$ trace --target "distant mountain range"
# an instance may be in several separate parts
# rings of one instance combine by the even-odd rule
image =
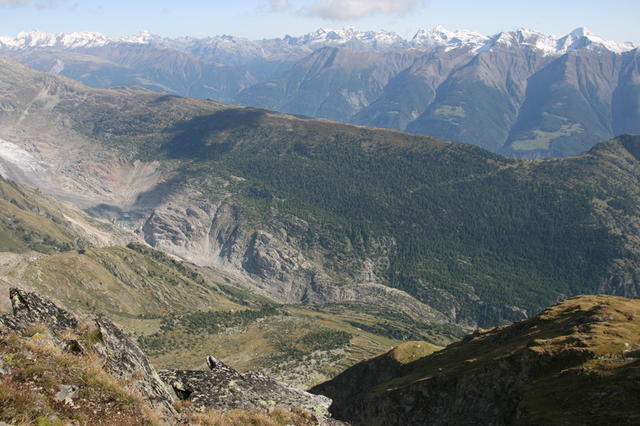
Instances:
[[[560,38],[525,29],[488,36],[468,31],[453,31],[437,27],[431,30],[419,30],[410,41],[387,31],[329,30],[321,29],[303,36],[255,41],[227,35],[199,39],[187,37],[165,38],[145,32],[130,37],[116,38],[97,33],[48,34],[36,31],[0,38],[0,55],[10,56],[38,70],[62,74],[91,86],[103,88],[125,85],[138,85],[155,90],[191,97],[208,98],[313,117],[401,130],[473,144],[509,156],[528,158],[571,155],[586,151],[599,141],[624,133],[640,133],[640,61],[638,51],[632,44],[607,41],[581,27]]]
[[[11,49],[44,48],[61,48],[65,49],[102,47],[117,44],[130,44],[151,45],[170,48],[181,48],[191,51],[206,46],[235,51],[239,47],[244,47],[240,53],[248,53],[251,49],[255,55],[267,57],[280,53],[288,53],[287,46],[306,47],[312,49],[323,47],[346,47],[380,51],[407,48],[425,48],[446,47],[450,49],[465,46],[473,46],[477,49],[488,49],[496,43],[505,42],[512,34],[519,34],[518,42],[544,51],[549,54],[561,54],[584,48],[591,44],[601,45],[614,52],[621,53],[636,48],[631,42],[620,43],[603,39],[584,28],[579,28],[562,37],[558,38],[526,29],[521,29],[515,32],[505,32],[489,37],[479,33],[465,30],[451,31],[441,26],[437,26],[431,30],[420,29],[411,40],[407,40],[395,33],[386,31],[360,31],[352,26],[341,29],[320,29],[296,38],[288,35],[282,38],[254,40],[227,35],[199,38],[185,37],[167,38],[144,31],[136,35],[118,38],[95,32],[82,32],[53,34],[39,31],[23,32],[14,37],[0,36],[0,46]]]

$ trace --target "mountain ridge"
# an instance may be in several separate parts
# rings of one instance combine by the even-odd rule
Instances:
[[[362,31],[350,27],[340,30],[321,29],[307,35],[255,41],[227,35],[199,39],[188,37],[170,39],[143,33],[136,36],[116,38],[90,33],[67,34],[23,33],[17,38],[3,38],[0,42],[0,55],[7,55],[39,70],[74,78],[93,87],[140,86],[167,93],[277,110],[281,112],[412,132],[476,145],[518,159],[574,155],[586,151],[596,143],[621,134],[640,132],[638,106],[640,101],[638,51],[633,45],[605,40],[584,28],[579,28],[562,37],[549,36],[527,29],[499,33],[489,37],[469,31],[450,31],[442,27],[418,31],[412,40],[406,40],[386,31]]]
[[[8,36],[0,36],[0,48],[18,49],[55,47],[65,49],[103,47],[109,44],[155,44],[165,47],[194,44],[210,44],[216,40],[222,42],[266,44],[280,42],[291,45],[318,47],[348,45],[376,50],[394,48],[426,48],[445,47],[449,49],[464,47],[474,50],[489,50],[493,44],[508,41],[504,37],[512,38],[512,40],[544,51],[548,54],[562,54],[592,45],[600,45],[617,54],[637,48],[630,42],[618,42],[603,39],[583,27],[577,28],[565,35],[557,37],[522,28],[513,31],[501,32],[488,36],[473,31],[461,30],[452,31],[440,25],[430,29],[419,29],[411,39],[405,39],[395,33],[383,30],[373,31],[361,31],[354,27],[347,27],[340,29],[324,28],[299,36],[286,35],[281,38],[255,40],[227,35],[219,35],[199,38],[191,37],[163,37],[145,30],[133,35],[121,37],[113,37],[97,32],[49,33],[36,30],[20,33],[14,37]],[[537,39],[532,43],[527,40],[531,38]]]
[[[329,382],[317,386],[311,391],[333,398],[334,403],[330,409],[334,415],[355,425],[402,424],[506,424],[597,424],[614,422],[618,424],[635,424],[640,414],[631,399],[638,388],[637,380],[640,366],[640,344],[634,331],[640,326],[637,316],[640,300],[601,295],[575,297],[548,308],[535,317],[506,326],[488,330],[478,330],[444,349],[429,355],[420,355],[420,342],[406,344],[388,353],[356,365]]]
[[[470,145],[456,144],[422,136],[285,115],[254,108],[230,107],[211,101],[188,99],[137,89],[90,89],[72,81],[26,69],[7,59],[0,77],[7,105],[0,114],[0,136],[49,164],[46,190],[76,194],[81,187],[86,199],[73,201],[94,216],[110,220],[141,236],[150,245],[190,261],[234,276],[250,288],[281,301],[313,304],[342,303],[359,300],[401,309],[409,315],[441,324],[454,323],[461,326],[487,325],[519,319],[564,296],[601,290],[630,296],[637,293],[638,279],[631,272],[639,260],[636,228],[638,160],[626,150],[597,150],[574,158],[528,162],[510,160]],[[60,142],[77,144],[81,156],[69,165]],[[625,143],[633,150],[639,139],[630,135]],[[621,147],[620,141],[611,141],[608,146]],[[125,188],[127,197],[114,196]]]

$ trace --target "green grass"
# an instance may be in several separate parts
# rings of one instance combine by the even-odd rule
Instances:
[[[6,251],[22,253],[32,250],[44,253],[52,253],[86,246],[89,244],[78,231],[74,230],[70,223],[64,217],[61,207],[45,197],[36,190],[20,186],[11,181],[6,180],[0,177],[0,251]]]
[[[55,294],[56,298],[72,308],[108,315],[125,320],[134,319],[154,319],[171,312],[202,309],[224,310],[241,308],[239,304],[232,302],[216,284],[206,279],[195,270],[186,265],[152,249],[139,247],[135,250],[125,247],[87,248],[83,254],[72,252],[53,255],[32,262],[22,274],[22,279],[47,294]]]

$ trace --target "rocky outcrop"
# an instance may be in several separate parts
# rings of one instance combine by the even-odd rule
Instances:
[[[71,313],[35,293],[13,288],[9,291],[14,313],[0,315],[0,332],[18,332],[28,334],[35,328],[49,335],[52,343],[61,350],[75,355],[94,354],[101,359],[105,371],[111,376],[126,384],[126,388],[149,403],[155,413],[167,424],[181,424],[189,421],[187,417],[177,413],[173,405],[175,400],[170,389],[174,391],[178,399],[190,401],[193,408],[202,411],[213,409],[221,411],[234,409],[267,412],[279,407],[304,416],[308,424],[343,424],[332,419],[328,410],[332,400],[326,397],[312,394],[284,385],[265,375],[257,372],[241,373],[210,356],[206,359],[210,371],[182,370],[162,370],[159,375],[139,347],[118,327],[109,319],[100,317],[93,320],[96,329],[88,334],[95,335],[94,342],[86,340],[87,327],[91,327]],[[80,391],[77,387],[64,384],[52,395],[55,401],[72,406]],[[0,357],[0,376],[11,374],[12,367]],[[81,335],[85,336],[83,341],[72,337]]]
[[[325,298],[324,294],[314,294],[313,283],[329,281],[321,268],[313,264],[294,244],[285,242],[288,238],[261,230],[255,230],[239,207],[229,199],[230,195],[224,187],[230,183],[209,179],[200,181],[180,184],[178,189],[164,193],[161,202],[156,203],[150,193],[142,196],[134,208],[139,213],[123,224],[132,229],[138,229],[146,242],[155,248],[171,253],[196,264],[215,268],[236,278],[238,283],[284,302],[308,302],[309,294],[316,300]],[[187,205],[188,209],[176,208],[175,205]],[[142,224],[138,215],[146,218]]]
[[[177,420],[177,414],[173,406],[173,398],[153,367],[149,363],[146,357],[132,340],[109,320],[105,318],[97,318],[95,322],[99,331],[99,340],[94,345],[95,352],[101,357],[108,371],[113,375],[129,382],[129,387],[134,390],[150,403],[153,408],[168,422],[173,422]],[[0,329],[19,331],[24,331],[33,326],[44,326],[50,331],[57,345],[71,352],[78,352],[84,350],[78,342],[65,339],[65,332],[77,332],[79,327],[79,321],[73,314],[59,307],[51,301],[43,298],[37,294],[24,291],[13,287],[10,291],[10,297],[14,313],[0,316]]]
[[[319,422],[325,422],[330,416],[328,410],[331,400],[321,395],[313,395],[279,383],[271,378],[260,373],[251,372],[247,373],[241,373],[210,356],[206,358],[210,371],[192,370],[161,370],[159,373],[165,383],[171,386],[179,399],[190,401],[195,407],[204,409],[209,408],[221,410],[235,409],[256,410],[269,410],[278,407],[290,409],[295,407],[300,408],[314,414]]]
[[[414,315],[438,322],[448,322],[456,317],[449,318],[403,291],[382,285],[384,272],[389,267],[389,255],[396,242],[388,238],[377,242],[370,241],[372,248],[365,255],[350,253],[335,256],[331,249],[324,249],[319,242],[305,251],[298,235],[308,233],[310,225],[301,219],[284,215],[273,218],[268,225],[260,225],[263,229],[257,229],[247,216],[247,212],[233,202],[229,188],[231,182],[207,177],[195,182],[176,183],[170,188],[166,187],[159,202],[154,191],[141,195],[133,209],[137,214],[123,215],[119,218],[126,227],[137,230],[149,245],[199,265],[212,267],[236,278],[238,284],[285,302],[310,304],[355,301],[393,306]],[[336,285],[335,278],[330,278],[328,269],[345,277],[351,285]],[[149,215],[141,224],[140,218]],[[322,264],[316,259],[324,259]],[[190,206],[185,208],[175,206]]]
[[[75,330],[78,326],[78,321],[76,317],[70,313],[60,308],[49,300],[41,297],[35,293],[26,292],[13,287],[10,291],[10,298],[13,314],[0,316],[0,326],[21,331],[34,324],[46,324],[53,334],[58,336],[65,330]]]
[[[164,417],[170,417],[176,413],[172,405],[173,399],[158,374],[139,347],[120,329],[107,318],[102,317],[95,320],[98,326],[102,343],[98,348],[104,359],[107,370],[115,376],[124,379],[141,378],[132,382],[133,387],[163,413]]]

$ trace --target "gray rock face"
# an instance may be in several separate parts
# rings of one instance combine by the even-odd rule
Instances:
[[[173,399],[166,388],[155,370],[139,347],[114,324],[105,317],[96,319],[103,344],[103,352],[106,363],[106,368],[114,375],[125,379],[138,377],[142,379],[132,381],[133,388],[150,401],[153,406],[161,410],[166,418],[176,413],[172,405]]]
[[[251,372],[242,374],[209,355],[207,362],[211,370],[207,371],[193,370],[160,370],[159,373],[164,382],[172,387],[179,399],[188,400],[195,406],[199,408],[210,408],[222,410],[235,409],[258,410],[269,410],[277,407],[288,408],[299,407],[312,413],[321,421],[330,417],[328,410],[332,400],[323,396],[310,394],[282,384],[263,374]]]
[[[130,386],[146,398],[167,422],[175,420],[177,415],[173,406],[173,398],[153,367],[149,363],[146,357],[133,341],[108,319],[104,318],[99,318],[95,320],[100,332],[101,342],[95,344],[96,352],[102,357],[109,372],[117,377],[129,380]],[[0,329],[22,331],[35,324],[47,326],[54,338],[59,339],[64,330],[78,331],[78,320],[74,315],[59,307],[51,301],[41,297],[35,293],[26,292],[19,289],[13,288],[9,291],[14,314],[0,315]],[[58,394],[60,401],[72,401],[75,390],[64,388]],[[69,348],[69,341],[58,341],[59,345],[63,348]]]
[[[128,382],[128,386],[146,399],[167,423],[174,424],[181,420],[173,406],[174,398],[168,388],[172,388],[179,399],[192,401],[196,408],[263,410],[267,411],[277,407],[302,409],[311,413],[323,424],[341,424],[332,420],[328,410],[332,400],[323,396],[313,395],[279,383],[269,377],[259,373],[240,373],[211,356],[206,358],[210,371],[166,370],[158,374],[139,347],[119,328],[106,317],[94,319],[100,334],[100,341],[93,346],[97,354],[103,359],[106,370],[112,375]],[[54,342],[65,350],[82,353],[87,350],[76,341],[62,338],[64,330],[78,331],[78,319],[72,314],[36,294],[13,288],[10,293],[14,314],[0,315],[0,330],[22,331],[36,324],[48,327]],[[56,401],[72,406],[79,390],[73,386],[61,385],[55,396]],[[0,358],[0,375],[10,373],[10,367]]]
[[[196,181],[177,183],[158,197],[154,190],[141,196],[128,213],[118,218],[127,228],[137,230],[149,245],[199,265],[212,267],[238,279],[238,283],[281,301],[291,303],[325,303],[351,301],[370,302],[380,304],[390,303],[414,314],[442,322],[448,321],[445,316],[404,292],[381,285],[395,242],[389,238],[371,241],[372,249],[363,256],[345,254],[340,258],[328,260],[324,255],[332,251],[317,244],[307,250],[302,250],[298,235],[310,226],[303,219],[292,217],[274,217],[268,227],[256,229],[239,206],[234,203],[228,188],[231,182],[207,178]],[[316,259],[324,259],[324,263],[333,262],[330,269],[348,274],[351,286],[338,286],[326,272],[327,266]],[[175,206],[190,206],[185,208]]]
[[[60,308],[50,301],[41,297],[34,293],[25,292],[15,288],[10,289],[10,296],[13,312],[13,317],[6,316],[0,317],[0,323],[15,324],[15,328],[21,328],[29,324],[42,323],[50,327],[54,334],[57,334],[63,330],[68,329],[75,330],[78,326],[78,320],[70,313]]]

